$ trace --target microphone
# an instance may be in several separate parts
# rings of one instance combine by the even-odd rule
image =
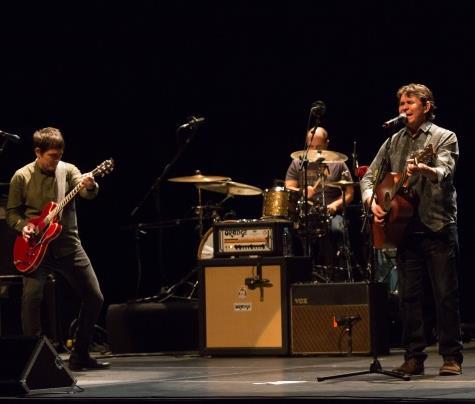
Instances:
[[[396,125],[400,123],[404,123],[407,121],[407,117],[405,113],[401,113],[398,117],[393,118],[383,123],[382,127],[384,128],[388,128]]]
[[[6,138],[4,139],[9,140],[13,142],[14,143],[18,143],[20,140],[20,136],[0,130],[0,136]]]
[[[318,117],[323,116],[326,112],[326,106],[324,102],[320,100],[313,102],[312,105],[311,110],[311,114]]]
[[[187,129],[193,129],[201,124],[205,121],[205,118],[203,117],[198,117],[192,116],[187,119],[188,122],[185,123],[178,127],[177,131]]]
[[[251,290],[253,290],[257,288],[257,287],[261,288],[268,287],[273,287],[273,285],[270,281],[269,279],[265,279],[256,277],[248,277],[250,278],[245,278],[245,285]]]

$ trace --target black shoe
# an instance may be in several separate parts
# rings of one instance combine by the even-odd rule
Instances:
[[[97,370],[106,369],[110,367],[110,362],[99,362],[94,358],[88,355],[77,355],[73,353],[69,359],[69,369],[73,371],[92,370]]]
[[[413,358],[410,358],[405,361],[402,365],[393,369],[392,371],[398,373],[406,375],[423,375],[424,373],[424,361]]]

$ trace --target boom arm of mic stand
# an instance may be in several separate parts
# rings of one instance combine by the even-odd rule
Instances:
[[[165,166],[161,174],[156,179],[150,188],[146,193],[142,199],[138,204],[132,211],[130,215],[132,217],[136,216],[135,215],[145,202],[155,189],[161,184],[163,180],[166,176],[169,171],[170,170],[194,137],[196,133],[196,128],[193,128],[191,135],[187,139],[182,146],[177,152],[170,162]]]

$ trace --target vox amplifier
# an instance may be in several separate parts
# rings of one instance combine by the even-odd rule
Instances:
[[[375,348],[377,354],[389,354],[389,321],[387,305],[387,286],[380,283],[373,284],[361,283],[329,283],[327,284],[296,284],[291,287],[291,353],[303,355],[326,353],[338,354],[357,353],[371,354]]]
[[[275,220],[251,220],[231,222],[218,222],[213,225],[213,245],[215,258],[226,258],[240,256],[288,256],[292,255],[292,240],[293,222],[286,220],[273,219]]]

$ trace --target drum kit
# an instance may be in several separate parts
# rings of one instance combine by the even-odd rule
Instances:
[[[261,220],[272,219],[279,219],[288,220],[294,223],[294,227],[297,236],[306,237],[310,234],[313,240],[325,237],[331,222],[331,216],[327,211],[324,202],[319,207],[316,202],[308,201],[306,210],[302,194],[298,189],[291,189],[282,184],[263,190],[255,186],[233,181],[229,176],[204,175],[198,169],[194,175],[170,178],[170,182],[194,184],[198,193],[198,205],[194,208],[198,218],[199,238],[200,242],[197,253],[197,259],[208,259],[213,258],[213,247],[212,226],[204,232],[205,209],[215,209],[217,206],[203,205],[202,191],[208,191],[225,195],[224,199],[217,205],[220,206],[227,199],[236,196],[254,196],[263,195],[263,203]],[[308,161],[324,167],[329,163],[345,162],[348,158],[345,154],[327,150],[303,150],[290,153],[291,159],[302,159],[306,155]],[[346,217],[346,207],[344,202],[342,215],[344,220],[344,227],[343,246],[338,253],[344,258],[347,275],[347,281],[353,281],[350,257],[350,250]],[[332,182],[325,182],[325,173],[321,169],[322,186],[337,187],[341,189],[345,201],[345,188],[355,186],[359,183],[351,181],[351,177]],[[220,215],[216,214],[212,216],[214,222],[221,221]],[[322,276],[327,282],[331,280]],[[251,219],[240,219],[245,221]]]

